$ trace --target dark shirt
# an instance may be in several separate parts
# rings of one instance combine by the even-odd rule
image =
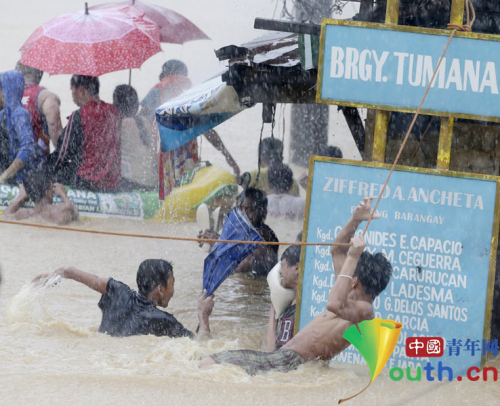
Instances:
[[[83,147],[83,143],[85,138],[82,126],[80,110],[77,110],[72,116],[69,129],[65,128],[58,140],[58,144],[56,149],[49,157],[48,163],[53,172],[53,182],[57,182],[75,188],[83,188],[82,181],[77,174],[82,163]]]
[[[252,269],[252,273],[257,277],[266,277],[270,271],[278,261],[278,245],[266,245],[266,252],[265,256],[263,260],[259,261],[254,260]],[[265,224],[258,228],[257,229],[258,232],[265,241],[272,242],[279,242],[278,238],[272,229],[267,225]]]
[[[116,337],[136,335],[143,335],[152,334],[157,336],[184,337],[194,338],[193,333],[185,328],[176,320],[174,316],[166,312],[159,310],[151,300],[138,294],[123,283],[110,278],[106,287],[106,292],[101,298],[98,304],[103,313],[102,321],[98,331]]]
[[[295,313],[296,309],[296,304],[291,304],[293,305],[288,306],[279,318],[278,323],[277,329],[276,350],[280,349],[284,345],[293,338],[294,330]]]
[[[5,121],[4,119],[0,121],[0,174],[4,172],[11,164],[13,160],[12,159],[10,154],[9,145],[9,141]]]

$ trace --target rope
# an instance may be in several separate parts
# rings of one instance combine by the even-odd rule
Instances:
[[[465,4],[467,23],[463,25],[448,24],[448,28],[452,30],[449,39],[443,52],[439,60],[435,70],[423,97],[421,102],[416,111],[410,126],[408,130],[394,162],[379,195],[375,205],[364,229],[363,234],[364,236],[371,222],[385,190],[385,189],[399,159],[419,114],[422,106],[433,83],[443,59],[447,51],[452,39],[457,31],[463,31],[472,32],[472,25],[475,20],[475,12],[471,0],[466,0]],[[470,21],[470,14],[472,14],[472,21]]]
[[[289,245],[312,246],[329,246],[333,245],[340,246],[351,246],[351,243],[333,243],[329,242],[317,243],[289,242],[279,242],[257,241],[232,240],[210,239],[166,236],[158,236],[138,234],[134,234],[102,231],[96,230],[89,230],[60,226],[46,225],[35,223],[26,223],[1,219],[0,218],[0,223],[18,225],[32,227],[71,231],[85,233],[119,236],[127,237],[144,238],[168,240],[190,241],[195,242],[211,242],[215,243],[219,242],[224,243],[245,244],[266,245]]]

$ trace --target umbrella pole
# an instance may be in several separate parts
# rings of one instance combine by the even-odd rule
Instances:
[[[129,69],[129,86],[131,86],[131,81],[132,71],[133,70]]]

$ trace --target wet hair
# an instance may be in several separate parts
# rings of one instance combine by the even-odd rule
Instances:
[[[343,158],[343,155],[341,149],[335,146],[327,146],[322,149],[322,150],[319,155],[327,157],[338,158]]]
[[[271,166],[282,163],[283,159],[283,143],[278,139],[271,137],[263,139],[259,145],[259,153],[261,160],[265,161]]]
[[[261,190],[256,188],[249,187],[243,192],[242,192],[240,196],[244,196],[244,198],[248,198],[255,202],[257,207],[263,208],[267,210],[268,202],[266,194]]]
[[[354,273],[353,276],[358,278],[360,281],[364,292],[371,295],[372,299],[375,299],[387,286],[392,274],[392,266],[384,254],[380,253],[373,255],[366,251],[361,254]]]
[[[137,93],[133,87],[125,84],[116,86],[113,95],[113,104],[117,107],[120,112],[122,116],[128,117],[132,117],[136,115],[138,111],[139,107],[139,102]]]
[[[292,267],[296,265],[300,262],[301,249],[301,245],[292,245],[285,250],[281,257],[281,261],[282,260],[286,259],[288,266]]]
[[[166,286],[173,269],[171,263],[161,259],[147,259],[140,264],[137,272],[136,281],[140,295],[147,297],[158,285]]]
[[[95,97],[99,96],[99,91],[100,85],[99,80],[97,77],[81,75],[73,75],[70,80],[70,85],[76,88],[82,87],[90,94]]]
[[[43,169],[39,169],[41,170],[34,171],[24,178],[23,185],[28,196],[34,203],[36,203],[43,199],[46,195],[47,191],[52,186],[52,182],[50,177],[47,171]]]
[[[21,73],[25,76],[32,77],[38,84],[41,80],[43,75],[43,71],[40,70],[29,66],[23,65],[22,65],[19,60],[16,65],[15,70],[16,70]]]
[[[293,172],[288,165],[284,164],[276,164],[278,165],[271,166],[268,170],[268,182],[270,187],[275,191],[280,194],[289,192],[293,185]]]
[[[186,76],[188,75],[188,71],[187,67],[182,61],[173,59],[164,63],[162,67],[162,71],[160,75],[160,80],[161,80],[165,77],[171,75],[181,75]]]

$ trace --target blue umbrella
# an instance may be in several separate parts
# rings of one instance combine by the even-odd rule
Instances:
[[[248,255],[252,253],[260,245],[256,244],[249,244],[221,243],[217,242],[213,247],[209,254],[204,261],[203,288],[207,290],[207,296],[211,295],[220,285]],[[220,238],[222,240],[249,241],[264,241],[250,222],[245,214],[235,208],[227,215]]]

